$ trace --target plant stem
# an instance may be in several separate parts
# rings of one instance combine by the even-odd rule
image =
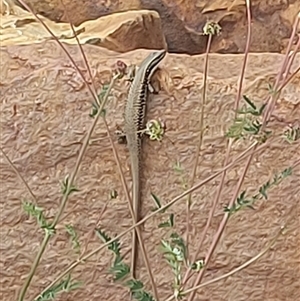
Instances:
[[[50,232],[48,230],[45,234],[44,239],[32,265],[30,272],[21,290],[18,301],[23,301],[28,288],[34,275],[36,271],[36,269],[45,250],[51,236]]]
[[[28,184],[18,170],[15,165],[9,158],[5,153],[1,146],[0,150],[10,166],[14,171],[21,181],[25,186],[27,190],[33,199],[35,203],[36,204],[37,204],[37,200],[36,197],[31,189]]]
[[[190,189],[179,195],[166,204],[142,219],[137,223],[131,226],[113,238],[109,241],[100,246],[84,256],[79,260],[75,261],[68,266],[65,271],[64,271],[43,290],[40,294],[41,295],[49,289],[56,283],[60,280],[76,267],[82,263],[86,262],[90,258],[102,250],[113,242],[119,239],[131,231],[136,227],[140,226],[148,220],[153,217],[160,212],[163,211],[180,200],[186,196],[190,193],[198,189],[218,176],[225,170],[227,170],[236,165],[246,156],[249,156],[249,152],[257,145],[257,141],[250,146],[250,147],[237,157],[234,161],[230,163],[219,171],[208,177],[199,183],[190,188]],[[262,149],[266,148],[267,144],[266,143],[256,148],[255,152],[261,151]]]
[[[184,295],[195,291],[199,289],[227,278],[244,269],[249,266],[260,258],[267,253],[277,240],[282,233],[284,229],[284,227],[280,228],[280,229],[276,235],[262,251],[252,258],[236,268],[227,273],[220,276],[207,281],[199,285],[193,287],[182,292],[181,294]],[[173,295],[164,301],[171,301],[175,298]]]
[[[196,251],[193,257],[192,262],[196,262],[195,261],[202,247],[209,228],[211,224],[215,211],[217,205],[221,196],[226,175],[226,171],[225,169],[221,176],[221,180],[219,185],[218,190],[214,199],[212,207],[210,210],[208,218],[200,240]],[[245,50],[245,54],[241,71],[241,74],[238,87],[238,91],[234,106],[235,116],[236,117],[242,92],[243,81],[249,54],[250,45],[251,37],[251,15],[249,10],[247,15],[248,17],[248,23],[247,40]],[[225,160],[223,166],[227,165],[229,161],[231,149],[233,142],[231,138],[227,146]],[[183,280],[183,286],[188,281],[191,270],[189,266]]]
[[[222,235],[228,221],[230,215],[229,213],[225,213],[223,219],[220,224],[217,232],[215,236],[211,245],[210,246],[204,261],[205,263],[204,267],[200,270],[199,274],[198,274],[193,286],[196,286],[200,284],[205,272],[211,258]],[[233,196],[228,206],[231,207],[234,203],[237,197],[251,162],[253,158],[255,149],[256,149],[257,145],[252,149],[251,154],[247,161],[246,165],[240,178],[236,188]],[[192,301],[195,295],[196,291],[192,291],[190,295],[189,296],[188,301]]]
[[[58,212],[55,217],[50,227],[55,230],[55,227],[59,221],[68,200],[70,190],[73,184],[80,167],[81,163],[89,142],[91,136],[97,123],[107,101],[110,92],[117,78],[118,77],[113,77],[108,88],[97,113],[94,118],[93,122],[87,134],[80,150],[74,170],[68,182],[68,186],[64,195],[60,206]],[[51,235],[47,230],[44,239],[41,245],[38,253],[31,268],[30,272],[21,290],[18,301],[23,301],[27,290],[35,273],[41,258],[49,241]]]
[[[136,229],[139,244],[142,252],[142,256],[150,279],[151,285],[153,289],[154,295],[156,301],[159,301],[159,297],[156,284],[155,283],[149,260],[147,254],[143,241],[140,229],[138,226]],[[113,141],[111,137],[109,135],[110,142],[112,146],[115,158],[121,179],[122,184],[125,192],[128,203],[129,209],[133,222],[134,224],[135,218],[135,217],[129,192],[128,189],[123,171],[120,162],[118,154]],[[109,130],[105,117],[103,119],[107,132],[109,132]]]
[[[206,85],[207,81],[208,65],[208,60],[212,39],[212,34],[209,34],[208,39],[206,51],[205,55],[203,83],[202,92],[202,101],[201,112],[199,120],[199,140],[195,156],[194,168],[193,169],[191,179],[191,187],[194,185],[197,168],[198,167],[200,154],[203,138],[204,128],[203,130],[204,124],[204,112],[206,100]],[[186,223],[186,241],[187,255],[187,259],[189,256],[189,241],[190,219],[190,210],[192,194],[193,193],[189,194],[187,200]]]

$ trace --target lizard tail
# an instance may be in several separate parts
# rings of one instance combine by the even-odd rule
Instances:
[[[134,172],[133,173],[133,192],[132,197],[134,217],[134,223],[137,223],[139,220],[140,200],[140,187],[139,170],[139,166],[135,166],[138,168],[133,168]],[[131,266],[131,270],[132,276],[135,280],[136,278],[136,270],[138,255],[138,243],[137,228],[135,228],[132,233],[132,251]]]

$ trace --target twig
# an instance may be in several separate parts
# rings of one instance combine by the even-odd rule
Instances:
[[[200,284],[203,277],[212,255],[226,226],[229,217],[229,213],[225,213],[222,221],[221,222],[217,232],[209,249],[205,258],[205,265],[203,269],[199,273],[194,283],[194,287]],[[272,94],[268,102],[267,109],[264,115],[261,128],[262,132],[266,126],[270,116],[274,108],[276,102],[280,94],[281,93],[277,92]],[[254,155],[254,152],[257,147],[257,145],[252,149],[252,153],[248,159],[248,160],[236,188],[234,195],[229,204],[229,208],[232,206],[237,196],[249,167],[252,159]],[[280,70],[275,86],[275,91],[279,85],[279,80],[284,72],[284,68],[282,67]],[[195,291],[193,291],[189,297],[187,301],[192,301],[195,295]],[[250,13],[250,2],[246,0],[248,10]],[[285,60],[282,65],[283,66],[285,65]],[[289,51],[287,49],[287,54]]]
[[[215,249],[217,243],[220,238],[225,227],[228,219],[228,215],[224,215],[224,218],[220,225],[219,229],[212,244],[210,249],[209,250],[205,260],[206,265],[207,265],[209,260],[210,260],[211,256]],[[204,269],[202,269],[198,275],[194,285],[198,285],[201,281],[205,271],[205,266]],[[243,179],[243,176],[240,181],[236,190],[235,197],[233,198],[232,199],[230,203],[234,204],[233,203],[238,194],[238,192],[242,183]],[[245,175],[248,168],[251,161],[251,155],[244,170]],[[268,114],[265,114],[262,129],[263,129],[266,124],[267,118]],[[192,293],[189,298],[189,301],[193,300],[195,293]],[[270,99],[270,104],[275,103],[276,99],[274,99],[275,97]],[[269,112],[273,107],[268,106],[270,107]],[[249,6],[246,7],[249,9],[250,12]],[[278,97],[278,95],[276,92],[276,96]],[[203,239],[200,241],[203,242]],[[283,69],[281,69],[282,73]],[[223,185],[222,181],[221,182]]]
[[[236,268],[225,274],[207,281],[206,282],[199,285],[193,287],[182,292],[182,295],[186,295],[189,293],[197,291],[199,289],[214,283],[219,282],[219,281],[227,278],[244,269],[249,266],[260,258],[267,253],[278,239],[281,234],[282,236],[282,233],[285,228],[285,226],[280,228],[280,229],[276,235],[268,244],[264,249],[255,256],[241,265]],[[170,301],[174,299],[174,296],[170,296],[169,298],[164,301]]]
[[[206,98],[206,86],[207,82],[208,62],[209,53],[210,49],[212,40],[212,36],[211,33],[208,37],[207,48],[206,48],[203,77],[202,101],[201,112],[199,120],[199,140],[196,151],[195,156],[194,168],[193,169],[191,179],[191,187],[194,185],[197,168],[198,167],[200,154],[203,138],[204,128],[203,130],[204,122],[204,113]],[[186,241],[187,255],[187,259],[189,256],[189,241],[190,219],[190,210],[192,194],[189,194],[187,200],[186,223]]]
[[[73,184],[80,167],[81,163],[89,142],[89,140],[93,132],[98,120],[107,101],[110,92],[116,81],[117,77],[113,77],[108,88],[97,113],[94,118],[93,122],[90,128],[80,149],[80,152],[78,156],[74,170],[69,180],[67,190],[64,195],[58,211],[50,227],[50,228],[55,229],[55,227],[59,221],[61,216],[63,213],[68,200],[70,190]],[[41,258],[52,234],[46,230],[44,239],[41,245],[37,255],[33,263],[29,274],[21,290],[19,297],[19,301],[23,301],[27,290],[29,286],[34,275]]]
[[[243,63],[241,71],[241,75],[239,80],[238,91],[234,106],[235,116],[236,117],[242,92],[243,81],[249,54],[250,45],[251,37],[251,20],[250,3],[248,3],[247,8],[247,17],[248,23],[247,40],[245,50],[245,54]],[[210,211],[207,221],[200,240],[196,251],[191,262],[195,262],[199,253],[201,250],[206,236],[209,228],[211,224],[214,214],[222,192],[226,175],[226,169],[221,176],[221,180]],[[223,166],[225,166],[228,164],[232,145],[234,140],[230,139],[227,147],[225,159]],[[184,285],[188,281],[191,270],[191,268],[189,267],[184,277],[183,283]]]
[[[78,260],[75,261],[66,268],[60,275],[56,277],[57,278],[50,283],[39,295],[45,292],[80,264],[84,263],[93,256],[98,253],[113,242],[119,239],[131,231],[135,228],[141,225],[154,216],[160,212],[165,210],[169,207],[173,205],[181,199],[188,195],[190,193],[198,189],[221,174],[225,170],[227,170],[233,167],[242,160],[246,156],[250,156],[248,154],[257,143],[258,142],[254,142],[250,147],[241,154],[235,160],[224,167],[219,171],[208,177],[204,180],[190,188],[190,189],[179,195],[166,204],[142,219],[137,223],[136,223],[117,235],[109,241],[100,246],[83,257],[80,261]],[[266,144],[260,146],[254,151],[256,152],[260,151],[266,147]]]
[[[299,22],[300,20],[300,12],[299,12],[294,23],[293,28],[291,35],[291,37],[289,40],[289,42],[287,48],[286,53],[289,54],[291,50],[294,38],[295,35],[297,34]],[[288,54],[285,58],[281,67],[280,73],[278,75],[276,80],[276,84],[278,84],[284,76],[284,70],[287,70],[286,76],[290,69],[289,59],[289,55]],[[297,47],[294,52],[296,55],[297,51]],[[298,48],[299,46],[299,39],[298,41]]]
[[[136,229],[138,239],[141,249],[142,256],[145,263],[146,267],[150,280],[154,292],[155,300],[159,301],[159,297],[156,284],[155,283],[152,271],[150,265],[150,264],[142,237],[141,232],[139,227],[137,227]],[[135,217],[129,192],[128,189],[123,171],[120,162],[118,154],[113,141],[110,135],[109,134],[110,143],[111,143],[115,159],[117,163],[117,165],[121,179],[122,185],[123,185],[127,200],[128,200],[128,204],[130,212],[133,222],[134,224],[135,218]],[[109,132],[109,129],[105,117],[104,119],[103,117],[106,130]]]
[[[110,133],[109,128],[104,115],[103,120],[113,152],[118,169],[122,184],[127,200],[131,216],[134,222],[134,214],[131,200],[124,174],[116,148]],[[137,228],[137,234],[139,243],[141,247],[142,254],[150,280],[154,292],[155,300],[159,301],[157,289],[151,269],[149,261],[142,238],[141,233],[139,228]],[[67,17],[72,29],[74,35],[80,48],[83,58],[91,80],[94,92],[92,96],[94,96],[94,101],[98,101],[96,93],[96,89],[93,77],[85,54],[83,50],[72,23],[67,12],[65,5],[63,4]]]
[[[28,192],[31,196],[36,204],[37,204],[37,200],[36,197],[31,189],[28,184],[18,170],[15,165],[9,158],[5,153],[2,147],[1,146],[0,150],[10,166],[14,171],[18,177],[25,186]]]
[[[78,44],[91,80],[93,89],[91,87],[85,78],[83,74],[75,62],[61,42],[57,38],[51,31],[48,27],[38,16],[35,12],[34,12],[21,0],[20,3],[37,18],[40,22],[50,34],[58,43],[64,51],[76,69],[87,86],[91,94],[96,102],[98,103],[95,84],[92,75],[88,62],[76,33],[73,25],[70,19],[65,6],[61,0],[63,5],[72,30]],[[132,210],[130,198],[124,176],[114,143],[111,137],[105,118],[103,118],[104,122],[108,135],[115,157],[122,181],[123,187],[125,191],[127,198],[131,214],[134,216]],[[143,258],[145,262],[147,269],[153,288],[156,299],[158,301],[158,294],[149,262],[143,243],[142,238],[140,233],[138,233],[139,242],[141,246]],[[60,216],[60,212],[63,212],[65,205],[64,199],[59,212],[53,223],[53,228],[58,223]],[[107,99],[103,99],[97,115],[95,116],[94,125],[97,122],[101,112]],[[40,259],[44,251],[43,251],[37,255],[37,261],[34,265],[38,265]],[[88,134],[87,144],[84,143],[81,150],[85,149],[91,137]],[[35,272],[31,275],[30,273],[28,280],[29,280],[28,286]],[[75,177],[71,177],[69,187],[71,186]],[[42,242],[47,244],[50,236]],[[76,165],[74,174],[77,173],[78,166]],[[82,257],[82,254],[78,260],[80,261]],[[107,95],[111,91],[107,91]],[[21,297],[23,294],[21,291]]]

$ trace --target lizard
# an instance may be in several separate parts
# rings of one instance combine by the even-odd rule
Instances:
[[[142,62],[131,84],[125,108],[124,120],[125,118],[124,128],[130,160],[133,186],[132,191],[132,203],[134,215],[134,223],[137,223],[139,219],[141,196],[140,184],[141,158],[142,132],[141,132],[144,128],[145,124],[146,106],[148,92],[154,92],[150,82],[151,77],[166,54],[165,50],[150,53]],[[132,235],[132,245],[131,268],[132,277],[136,280],[136,266],[138,249],[137,248],[137,230],[134,228]]]

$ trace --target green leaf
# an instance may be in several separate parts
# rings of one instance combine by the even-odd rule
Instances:
[[[169,220],[163,222],[158,225],[158,228],[162,228],[173,227],[174,225],[174,214],[170,214],[169,219]]]
[[[127,287],[130,288],[130,291],[133,292],[142,290],[144,287],[143,283],[141,281],[133,279],[131,279],[127,281],[126,284]]]
[[[171,227],[169,221],[166,221],[159,223],[158,228],[166,228]]]
[[[111,239],[104,231],[101,231],[101,229],[97,228],[96,227],[95,231],[98,237],[100,237],[101,240],[105,243],[109,242]]]
[[[269,187],[270,187],[269,182],[268,182],[259,188],[259,192],[265,199],[266,200],[268,199],[267,192],[266,192]]]
[[[112,251],[116,256],[120,256],[121,249],[120,247],[120,243],[118,239],[113,241],[108,245],[108,249]],[[105,243],[109,242],[111,239],[106,233],[98,228],[96,228],[95,231],[98,237]]]
[[[243,95],[243,98],[246,103],[252,108],[255,110],[256,110],[256,107],[254,103],[252,102],[251,101],[246,95]]]
[[[38,224],[41,228],[51,230],[53,231],[55,229],[52,229],[51,223],[47,221],[46,217],[44,215],[43,210],[42,208],[37,206],[30,202],[24,201],[22,202],[23,208],[23,209],[29,216],[34,217],[37,221]]]
[[[98,95],[98,99],[100,103],[101,103],[108,90],[109,86],[110,85],[103,85],[101,90],[99,94]]]
[[[169,219],[171,228],[172,227],[174,226],[174,214],[172,214],[174,213],[170,214]]]
[[[110,272],[114,275],[114,281],[121,281],[127,277],[130,273],[130,267],[126,264],[122,262],[119,262],[119,263],[115,265],[110,268]]]
[[[113,189],[113,190],[110,191],[110,193],[109,198],[112,199],[116,199],[118,196],[118,192],[117,191]]]
[[[67,277],[65,280],[61,280],[59,283],[54,285],[47,290],[42,294],[35,299],[35,301],[45,301],[52,300],[56,299],[59,294],[63,292],[69,292],[74,290],[82,286],[82,282],[77,281],[73,281],[72,282],[71,277],[69,273]]]
[[[62,182],[61,181],[61,186],[62,194],[64,195],[68,195],[68,197],[71,193],[79,191],[73,184],[70,188],[69,185],[69,175],[66,175],[66,176]]]
[[[263,112],[267,105],[267,103],[266,103],[262,105],[259,110],[259,116],[261,116]]]
[[[283,177],[284,178],[288,176],[292,175],[292,168],[290,167],[286,169],[281,173]]]
[[[99,107],[97,103],[93,102],[92,105],[91,113],[88,115],[92,118],[94,118],[98,113]]]
[[[71,225],[65,225],[66,230],[67,232],[70,236],[72,244],[72,246],[76,253],[80,253],[80,245],[79,241],[78,236],[73,226]]]
[[[76,188],[76,187],[72,185],[69,190],[68,195],[72,194],[71,193],[80,191],[80,190]]]
[[[199,259],[201,260],[198,260],[191,265],[191,269],[197,271],[195,272],[199,272],[202,268],[203,269],[205,265],[205,263],[204,259]]]
[[[153,201],[154,201],[157,208],[157,209],[161,208],[161,202],[159,198],[153,193],[151,191],[151,196]]]
[[[275,93],[274,92],[273,84],[272,86],[269,82],[267,85],[269,93],[271,94]]]

